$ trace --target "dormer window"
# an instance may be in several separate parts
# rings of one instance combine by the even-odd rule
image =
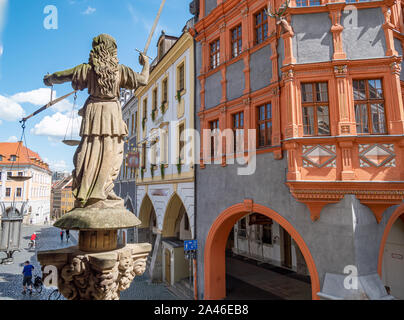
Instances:
[[[159,60],[160,58],[161,60],[164,55],[164,41],[161,41],[159,45]]]
[[[15,155],[11,155],[10,157],[10,161],[15,162],[17,160],[17,156]]]

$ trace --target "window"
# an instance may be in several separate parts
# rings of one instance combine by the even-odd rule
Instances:
[[[11,180],[8,178],[12,177],[12,172],[7,172],[7,180]]]
[[[233,58],[238,56],[241,53],[242,49],[242,28],[240,24],[239,26],[238,26],[231,30],[231,40],[232,56]]]
[[[179,131],[178,129],[179,137],[179,156],[181,163],[185,160],[185,124],[183,123],[179,125]]]
[[[321,4],[320,0],[296,0],[296,6],[299,7],[316,6],[322,5]],[[351,2],[356,2],[355,0]],[[350,2],[350,0],[346,1],[349,2]]]
[[[169,79],[165,78],[162,83],[162,103],[166,103],[168,100],[168,80]]]
[[[135,127],[135,114],[132,114],[131,118],[132,116],[132,120],[131,135],[135,134],[134,133]]]
[[[261,11],[255,15],[255,43],[257,44],[261,43],[267,39],[268,37],[268,18],[263,9],[262,11]]]
[[[271,103],[258,107],[258,146],[260,147],[271,146],[272,144],[272,107]]]
[[[146,143],[143,143],[142,146],[142,155],[141,164],[141,168],[144,169],[146,168],[146,154],[147,150],[146,147]]]
[[[244,112],[240,112],[233,115],[233,121],[234,141],[234,153],[240,152],[244,151],[242,145],[243,147],[244,138],[243,140],[244,134]]]
[[[15,162],[17,157],[16,155],[11,155],[10,157],[10,161]]]
[[[268,244],[272,245],[272,225],[270,224],[266,224],[262,226],[262,241],[264,244]]]
[[[246,238],[247,236],[247,227],[246,218],[242,218],[238,223],[238,237],[241,237]]]
[[[218,144],[219,126],[219,121],[218,119],[210,122],[211,136],[211,155],[214,157],[216,157],[218,153]]]
[[[11,195],[11,188],[6,188],[6,197],[10,197]]]
[[[147,119],[147,99],[148,98],[144,99],[143,104],[143,118],[146,119]]]
[[[16,193],[16,197],[21,197],[22,195],[22,188],[17,188]]]
[[[162,41],[161,43],[160,41],[159,50],[159,60],[160,58],[161,60],[164,55],[164,41]]]
[[[370,80],[353,80],[354,102],[357,134],[385,134],[386,132],[384,102],[384,98],[382,84],[382,79],[374,79]]]
[[[3,157],[4,156],[0,155],[0,161],[3,161]]]
[[[157,110],[157,101],[158,103],[157,98],[157,89],[156,87],[153,91],[153,104],[152,108],[153,110]]]
[[[211,69],[215,69],[220,63],[220,40],[216,40],[210,44],[210,67]]]
[[[330,135],[328,97],[328,86],[327,82],[320,82],[318,83],[305,83],[301,85],[302,103],[302,111],[303,119],[304,135],[309,136],[326,135]]]
[[[181,92],[185,90],[185,65],[186,64],[182,63],[178,66],[177,71],[177,89],[180,93]]]
[[[18,172],[18,176],[22,177],[23,176],[23,172]]]

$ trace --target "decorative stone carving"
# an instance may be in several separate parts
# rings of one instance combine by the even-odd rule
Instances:
[[[360,166],[364,168],[373,166],[376,167],[396,167],[395,159],[394,144],[377,144],[371,145],[365,144],[367,145],[360,144],[358,148],[359,148]]]
[[[397,62],[393,62],[390,66],[393,74],[395,74],[400,75],[401,73],[401,64]]]
[[[67,300],[119,300],[121,292],[128,289],[134,278],[137,276],[143,275],[146,269],[146,261],[151,248],[151,244],[133,244],[117,250],[101,253],[88,254],[75,247],[59,250],[42,252],[38,253],[38,259],[43,267],[50,265],[56,266],[58,273],[58,289]]]
[[[317,145],[315,146],[303,146],[303,156],[302,154],[303,162],[303,167],[309,168],[314,167],[320,168],[325,167],[336,168],[336,145]]]
[[[347,65],[337,65],[339,66],[334,66],[334,72],[337,77],[344,76],[346,76],[348,71],[348,69]]]

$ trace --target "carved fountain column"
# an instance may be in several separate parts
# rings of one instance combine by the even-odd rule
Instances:
[[[147,243],[139,244],[130,244],[123,246],[117,245],[117,230],[131,228],[141,224],[140,220],[132,213],[123,208],[104,208],[96,209],[76,208],[56,222],[54,226],[62,229],[79,230],[79,242],[78,246],[58,250],[38,252],[38,260],[44,269],[48,266],[54,266],[57,271],[57,285],[59,290],[66,299],[71,300],[119,300],[121,291],[128,289],[135,276],[144,275],[147,257],[151,251],[151,245]]]

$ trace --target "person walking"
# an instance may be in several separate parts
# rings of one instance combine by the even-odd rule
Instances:
[[[36,240],[37,236],[35,231],[31,236],[31,237],[30,239],[33,245],[33,246],[31,247],[36,248]]]
[[[68,242],[70,238],[70,231],[68,230],[66,230],[66,241]]]
[[[34,268],[35,267],[31,265],[29,261],[26,261],[22,272],[23,276],[23,290],[22,294],[25,295],[26,293],[27,285],[29,288],[29,294],[32,295],[32,271]]]
[[[64,231],[62,230],[61,229],[60,236],[62,243],[63,241],[64,235]]]

